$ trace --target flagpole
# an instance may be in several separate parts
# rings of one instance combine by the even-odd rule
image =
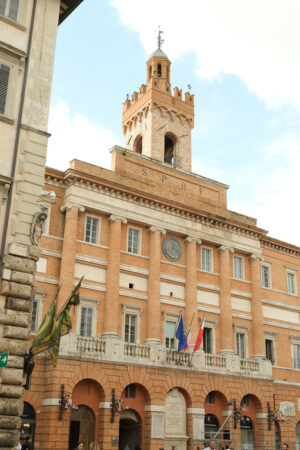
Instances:
[[[222,430],[229,420],[233,415],[233,411],[230,411],[230,413],[227,418],[217,432],[214,436],[213,439],[217,439],[216,438]]]
[[[201,322],[200,329],[198,333],[199,334],[200,331],[202,327],[203,323],[205,319],[205,315],[204,314],[202,321]],[[192,358],[194,355],[195,351],[192,352]],[[197,339],[198,339],[198,337],[197,335]],[[197,340],[195,341],[197,342]],[[203,337],[202,338],[203,340]],[[195,344],[196,346],[196,343]]]
[[[77,284],[74,288],[64,304],[62,306],[59,312],[57,313],[56,317],[57,319],[62,312],[68,303],[70,299],[71,299],[73,295],[75,290],[80,282],[81,282],[84,277],[84,275],[83,275]],[[59,290],[60,288],[62,286],[59,286]]]

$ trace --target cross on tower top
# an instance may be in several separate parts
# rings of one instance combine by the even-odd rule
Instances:
[[[162,44],[163,46],[164,41],[161,36],[162,33],[165,33],[160,29],[160,25],[158,28],[158,35],[157,39],[158,45],[158,49],[161,49]]]

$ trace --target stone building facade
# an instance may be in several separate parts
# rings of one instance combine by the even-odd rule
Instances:
[[[9,351],[8,367],[1,372],[0,407],[0,448],[13,448],[18,441],[23,405],[22,401],[24,378],[23,374],[24,356],[28,350],[32,305],[32,300],[35,296],[34,292],[36,263],[40,254],[38,243],[45,217],[43,210],[55,196],[43,191],[47,145],[49,136],[47,128],[52,77],[58,23],[62,22],[80,2],[67,0],[61,4],[60,0],[1,0],[0,5],[0,227],[1,239],[0,262],[1,266],[0,293],[0,352]]]
[[[287,440],[293,450],[299,440],[300,406],[300,324],[299,289],[300,248],[269,237],[266,231],[257,227],[255,219],[228,210],[226,198],[228,186],[191,172],[191,136],[194,120],[194,97],[176,88],[172,96],[170,81],[170,61],[159,47],[147,61],[147,83],[124,102],[123,119],[125,146],[112,148],[112,169],[108,170],[74,159],[66,172],[46,168],[45,189],[56,193],[56,202],[48,206],[48,217],[40,243],[42,255],[38,263],[37,286],[31,327],[33,335],[60,284],[59,309],[82,275],[81,304],[73,314],[74,330],[62,339],[58,363],[55,369],[46,354],[37,358],[30,389],[24,399],[35,412],[34,448],[49,449],[72,449],[76,440],[82,440],[87,448],[91,441],[97,440],[103,450],[129,447],[133,450],[138,443],[145,449],[197,449],[224,424],[218,439],[231,443],[231,448],[274,448]],[[190,348],[185,352],[176,353],[175,329],[181,313],[187,330],[191,322]],[[204,337],[201,349],[192,353],[201,321],[205,315]]]

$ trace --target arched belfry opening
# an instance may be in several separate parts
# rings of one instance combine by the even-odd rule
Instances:
[[[162,71],[161,64],[158,64],[157,69],[157,76],[160,77],[162,76]]]
[[[141,154],[142,154],[142,147],[143,139],[141,135],[138,135],[135,140],[134,145],[134,152]]]
[[[171,164],[174,164],[175,160],[175,153],[176,139],[174,135],[168,133],[168,134],[165,135],[164,146],[164,162]]]

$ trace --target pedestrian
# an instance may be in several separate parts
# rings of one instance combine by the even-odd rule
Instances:
[[[83,442],[78,442],[78,443],[75,449],[73,450],[83,450],[84,449],[84,445]]]
[[[141,450],[141,447],[139,443],[137,443],[135,449],[136,450]]]
[[[21,435],[19,442],[19,444],[14,448],[17,450],[22,450],[22,447],[25,441],[25,438],[22,436]]]
[[[284,450],[288,450],[289,446],[285,441],[284,443],[282,443],[281,449]]]
[[[215,450],[216,448],[216,441],[213,439],[209,441],[209,446],[204,449],[205,450]]]
[[[124,450],[130,450],[130,448],[128,444],[126,444],[126,447],[125,445]]]
[[[89,447],[89,450],[100,450],[99,444],[95,441],[91,443]]]
[[[25,441],[23,445],[22,446],[22,450],[32,450],[32,437],[33,436],[29,435],[25,438]]]

